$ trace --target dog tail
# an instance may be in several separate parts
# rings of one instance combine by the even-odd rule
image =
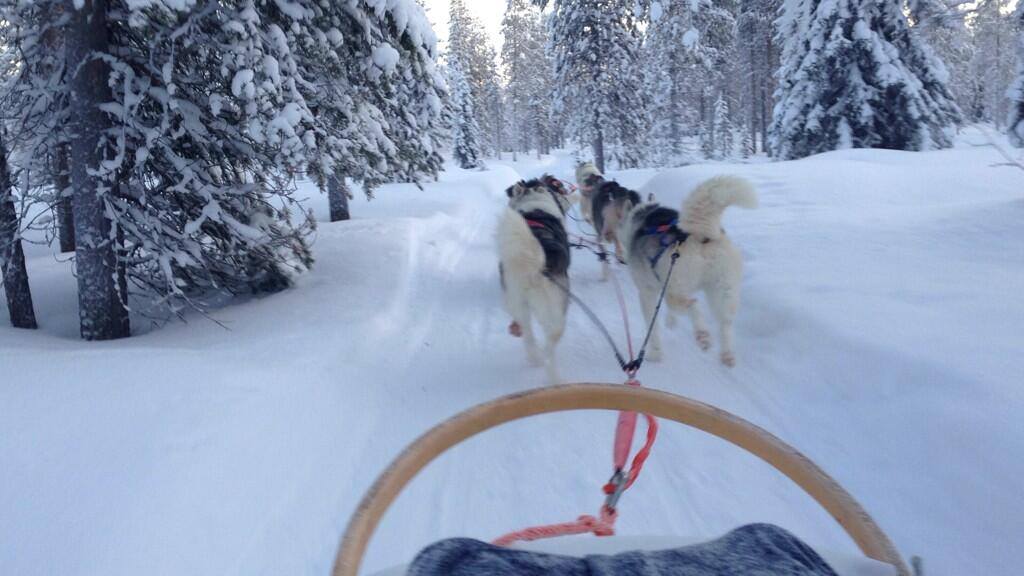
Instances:
[[[534,278],[543,272],[545,265],[545,255],[542,247],[530,230],[525,218],[517,211],[510,209],[506,209],[500,220],[498,230],[498,241],[499,257],[506,274],[506,279],[517,279]]]
[[[711,239],[717,239],[722,235],[721,222],[722,214],[727,207],[734,205],[749,209],[756,208],[758,204],[758,198],[751,183],[743,178],[732,176],[718,176],[707,180],[699,185],[683,203],[680,227],[688,233]]]

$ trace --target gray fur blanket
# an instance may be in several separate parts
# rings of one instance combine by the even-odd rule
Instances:
[[[816,552],[795,537],[778,527],[765,524],[752,524],[737,529],[714,541],[675,549],[655,552],[630,552],[609,556],[594,555],[582,559],[503,548],[470,539],[450,539],[432,545],[419,554],[409,569],[408,576],[836,576],[836,574]]]

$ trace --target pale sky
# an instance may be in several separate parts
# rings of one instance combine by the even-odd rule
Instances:
[[[499,51],[502,43],[501,32],[501,22],[507,2],[503,0],[466,0],[466,4],[471,13],[483,23],[491,39],[495,49]],[[439,41],[439,47],[444,48],[446,44],[448,32],[448,22],[449,0],[425,0],[424,4],[427,10],[427,14],[434,27],[435,32]]]

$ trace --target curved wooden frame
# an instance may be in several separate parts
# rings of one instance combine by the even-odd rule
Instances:
[[[809,459],[770,433],[740,418],[709,405],[669,393],[630,386],[601,384],[573,384],[544,388],[507,396],[469,409],[431,429],[406,448],[378,478],[363,498],[349,523],[337,554],[332,572],[333,576],[356,576],[369,541],[384,513],[400,492],[417,473],[444,451],[470,437],[507,422],[535,415],[562,411],[595,409],[636,411],[695,427],[745,449],[770,464],[798,485],[832,515],[867,557],[896,566],[900,576],[910,576],[910,572],[890,540],[862,507],[840,485]]]

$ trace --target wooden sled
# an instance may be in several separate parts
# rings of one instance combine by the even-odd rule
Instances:
[[[430,462],[451,447],[483,431],[514,420],[552,412],[600,409],[644,413],[694,427],[723,439],[761,458],[798,485],[831,515],[851,538],[866,557],[893,566],[899,576],[911,576],[911,572],[888,537],[853,497],[833,479],[808,458],[770,433],[734,415],[706,404],[665,392],[631,386],[600,384],[570,384],[539,389],[511,395],[473,407],[436,426],[407,447],[378,478],[365,495],[349,523],[335,559],[332,576],[356,576],[369,541],[384,513],[409,481]]]

